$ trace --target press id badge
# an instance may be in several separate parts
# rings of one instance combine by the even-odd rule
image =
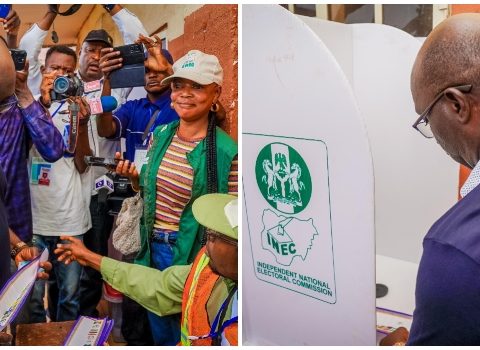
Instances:
[[[52,165],[53,164],[49,163],[39,157],[32,158],[31,173],[31,177],[30,181],[32,184],[39,185],[49,186],[51,177],[50,178],[50,173]]]
[[[134,162],[139,173],[140,173],[141,170],[144,164],[148,163],[147,150],[148,152],[148,147],[146,146],[137,144],[135,147]]]

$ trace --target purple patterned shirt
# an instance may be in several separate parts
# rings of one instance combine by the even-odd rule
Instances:
[[[64,146],[62,136],[53,124],[49,115],[38,102],[34,102],[25,109],[18,107],[14,95],[1,102],[0,106],[12,105],[0,111],[0,165],[6,177],[7,183],[5,198],[5,203],[7,208],[9,227],[24,241],[30,241],[32,237],[32,220],[28,173],[27,168],[28,149],[30,142],[34,144],[44,159],[49,162],[54,162],[63,156]]]

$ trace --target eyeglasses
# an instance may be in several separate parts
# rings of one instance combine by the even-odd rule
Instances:
[[[218,233],[217,232],[210,229],[206,229],[206,234],[207,240],[213,243],[216,239],[222,240],[223,241],[229,244],[236,246],[238,246],[238,241],[225,235]]]
[[[428,117],[435,104],[444,96],[447,89],[456,89],[464,93],[469,93],[472,89],[473,84],[467,84],[469,85],[464,85],[449,87],[446,88],[438,94],[432,102],[428,106],[420,115],[416,121],[412,126],[415,129],[421,133],[424,137],[429,138],[433,138],[434,136],[432,132],[429,124]]]

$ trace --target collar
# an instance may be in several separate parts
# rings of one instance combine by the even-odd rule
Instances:
[[[480,184],[480,160],[475,166],[471,172],[469,176],[462,187],[460,191],[460,193],[462,197],[463,198],[478,185]]]

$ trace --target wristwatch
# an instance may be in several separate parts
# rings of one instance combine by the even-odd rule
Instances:
[[[13,248],[11,250],[10,254],[12,259],[16,259],[15,258],[21,250],[22,250],[29,247],[28,246],[27,244],[23,242],[18,242],[20,243],[15,244]]]
[[[111,12],[115,6],[115,4],[106,4],[102,5],[107,12]]]

